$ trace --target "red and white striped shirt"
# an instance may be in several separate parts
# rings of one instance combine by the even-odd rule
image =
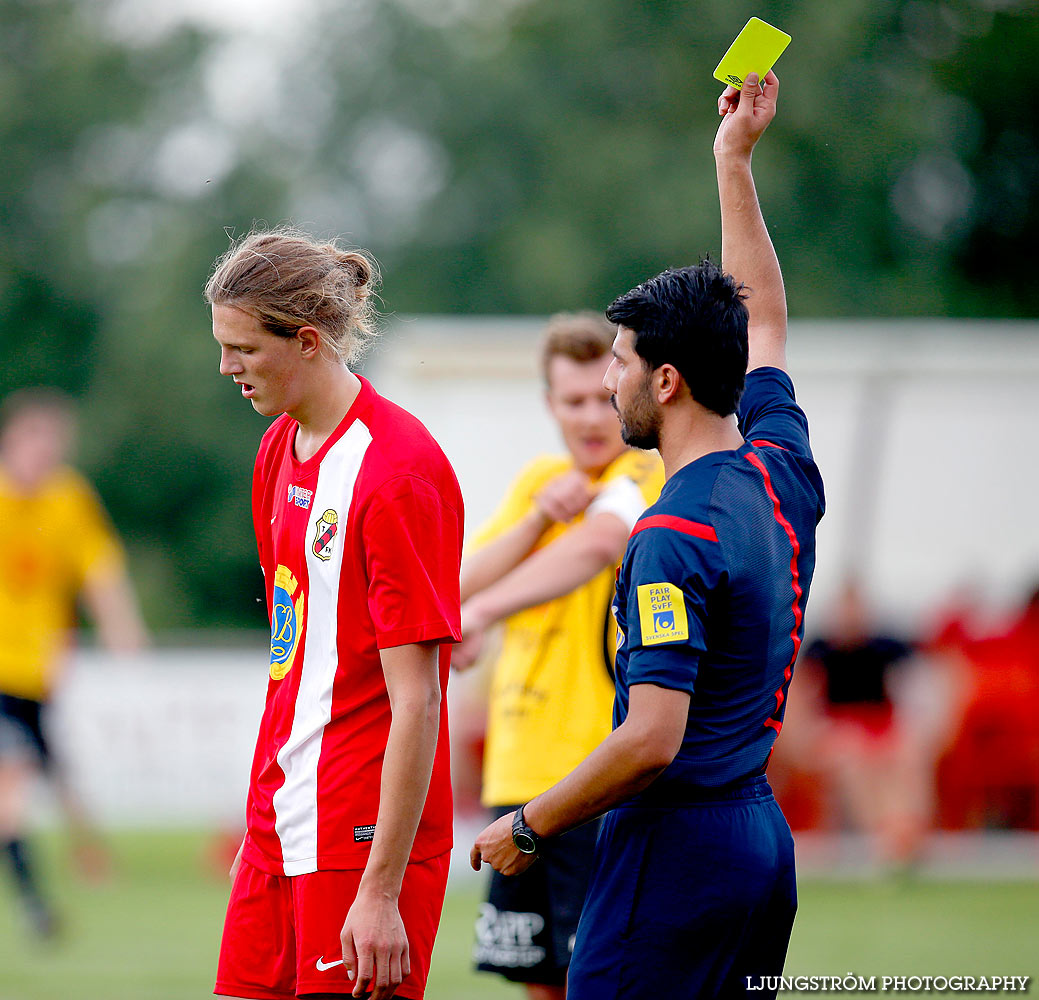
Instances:
[[[300,463],[292,453],[298,423],[285,414],[273,423],[261,442],[253,475],[253,516],[271,623],[270,680],[251,773],[244,860],[270,874],[296,875],[323,869],[361,869],[367,862],[379,807],[381,770],[391,716],[379,649],[441,639],[439,664],[442,699],[439,734],[430,787],[409,860],[420,861],[450,850],[452,821],[446,701],[451,642],[460,639],[459,569],[463,531],[463,506],[458,484],[448,460],[424,426],[406,411],[379,396],[363,378],[360,393],[339,426],[314,456]]]

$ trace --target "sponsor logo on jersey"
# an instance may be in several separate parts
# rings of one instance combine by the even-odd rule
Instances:
[[[305,610],[305,596],[301,586],[286,566],[278,565],[275,575],[271,622],[270,676],[274,681],[284,678],[292,668],[304,624]]]
[[[329,560],[332,554],[333,544],[338,531],[338,514],[333,508],[324,511],[315,525],[315,535],[312,550],[315,556],[324,561]]]
[[[286,504],[294,504],[298,507],[305,509],[309,509],[313,496],[313,491],[289,483]]]
[[[672,583],[662,582],[637,586],[637,593],[642,642],[645,645],[684,641],[689,638],[687,614],[682,589]]]
[[[376,824],[370,824],[354,827],[354,841],[357,843],[373,841],[376,828]]]

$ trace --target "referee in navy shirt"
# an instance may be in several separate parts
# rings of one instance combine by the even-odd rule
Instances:
[[[781,974],[796,906],[793,840],[764,775],[773,744],[782,727],[787,694],[803,633],[803,616],[815,563],[815,530],[824,508],[823,485],[809,446],[808,427],[785,369],[786,307],[781,271],[758,205],[751,169],[751,151],[775,114],[779,82],[771,71],[761,83],[751,74],[740,92],[728,87],[719,100],[720,125],[714,145],[722,216],[722,271],[710,262],[662,273],[617,299],[606,313],[619,327],[604,385],[612,392],[627,444],[660,450],[668,480],[657,503],[646,511],[632,532],[618,577],[615,614],[619,627],[613,733],[560,783],[482,831],[471,853],[474,868],[484,859],[504,875],[519,872],[535,861],[540,842],[606,812],[570,969],[568,1000],[768,996],[760,978]]]

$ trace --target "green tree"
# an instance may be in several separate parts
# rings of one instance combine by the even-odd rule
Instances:
[[[1026,279],[1027,253],[1003,254],[1023,245],[1036,209],[1036,115],[1027,102],[1008,99],[1028,73],[1039,27],[1035,5],[1009,0],[894,0],[881,4],[850,0],[810,6],[777,0],[710,7],[671,0],[534,0],[510,5],[446,5],[454,20],[430,24],[415,2],[378,5],[365,23],[331,23],[325,42],[337,97],[326,140],[305,180],[331,192],[337,222],[372,243],[387,267],[387,302],[410,311],[536,312],[607,302],[620,291],[664,266],[686,262],[718,245],[711,144],[717,86],[710,73],[737,29],[754,13],[787,29],[794,40],[778,66],[782,81],[781,115],[758,154],[763,201],[784,261],[796,315],[1034,315],[1035,285]],[[410,169],[392,170],[394,143]]]
[[[149,621],[157,627],[264,622],[248,508],[249,456],[261,431],[214,379],[200,378],[216,369],[200,287],[209,261],[226,246],[221,219],[277,204],[281,187],[260,167],[230,163],[220,185],[189,177],[193,150],[199,171],[210,164],[199,72],[210,45],[201,33],[183,27],[142,45],[119,38],[105,19],[106,6],[59,0],[5,0],[0,5],[0,145],[4,152],[0,194],[0,395],[22,385],[57,385],[82,401],[81,463],[98,487],[129,548]]]
[[[24,384],[58,384],[82,398],[84,415],[82,459],[128,542],[152,626],[257,625],[265,620],[249,515],[249,473],[263,424],[219,377],[201,287],[229,232],[290,218],[316,231],[341,233],[372,250],[383,264],[387,312],[544,313],[562,308],[599,307],[649,275],[719,247],[711,142],[716,125],[713,68],[736,32],[753,13],[787,30],[794,40],[777,67],[782,80],[781,113],[757,155],[762,202],[784,265],[794,316],[1036,316],[1039,288],[1031,279],[1031,235],[1039,221],[1039,116],[1024,94],[1039,40],[1039,11],[1027,0],[841,0],[809,5],[780,0],[704,5],[681,0],[361,0],[300,6],[296,31],[265,40],[180,25],[137,38],[123,24],[129,5],[103,0],[0,0],[0,394]]]

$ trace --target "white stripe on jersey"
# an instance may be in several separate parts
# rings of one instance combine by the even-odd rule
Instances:
[[[284,784],[274,793],[275,829],[281,843],[285,876],[290,876],[317,871],[317,773],[324,729],[331,717],[332,688],[338,664],[337,647],[338,598],[347,521],[355,483],[372,435],[365,425],[356,419],[338,442],[334,443],[321,462],[305,539],[308,580],[308,607],[304,655],[290,736],[276,756],[285,776]],[[327,509],[338,513],[338,532],[329,560],[318,559],[313,550],[316,523]]]

